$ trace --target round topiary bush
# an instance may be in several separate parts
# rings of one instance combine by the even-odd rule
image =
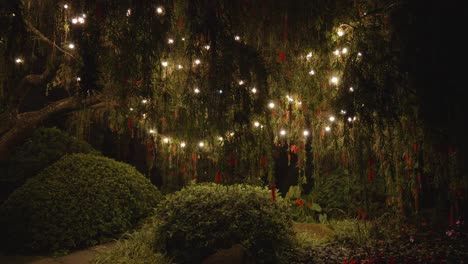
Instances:
[[[16,149],[9,160],[9,164],[8,169],[0,180],[3,186],[11,190],[16,188],[23,184],[27,179],[36,175],[45,168],[58,160],[66,154],[81,153],[86,153],[98,155],[101,154],[85,141],[76,138],[56,128],[40,128],[34,132],[32,136],[27,139],[25,143]]]
[[[227,249],[234,245],[241,244],[255,258],[257,263],[276,263],[282,253],[291,247],[293,239],[292,223],[288,205],[280,198],[272,202],[270,190],[264,188],[244,185],[225,186],[212,184],[189,186],[169,196],[159,204],[157,211],[160,222],[157,228],[155,245],[163,248],[157,248],[164,250],[179,263],[198,263],[208,256],[221,249]]]
[[[134,227],[137,222],[151,213],[160,197],[159,191],[141,174],[134,168],[129,165],[107,158],[88,154],[75,154],[66,156],[44,170],[38,175],[30,179],[22,186],[13,192],[0,208],[0,239],[4,247],[11,251],[33,252],[42,251],[48,252],[57,250],[84,247],[102,242]]]

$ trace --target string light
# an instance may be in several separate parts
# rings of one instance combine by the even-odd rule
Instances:
[[[164,139],[163,137],[163,142],[165,143],[169,143],[169,138],[165,137]]]
[[[196,65],[202,64],[201,63],[200,59],[195,59],[195,61],[194,61]]]
[[[86,14],[83,13],[82,16],[84,18],[86,18]]]
[[[254,86],[251,90],[251,92],[255,94],[257,91],[257,90]]]
[[[200,93],[200,90],[197,88],[195,88],[194,91],[196,94]]]
[[[333,55],[339,56],[340,55],[340,51],[338,49],[333,52],[335,54]]]
[[[280,129],[280,134],[281,136],[285,136],[286,134],[286,130],[282,129],[281,131]]]
[[[198,144],[200,148],[203,148],[205,146],[204,142],[200,141],[202,142],[198,142],[200,143]]]
[[[354,92],[354,88],[352,87],[350,87],[349,90],[350,92]]]
[[[24,61],[22,58],[19,57],[15,59],[15,63],[17,64],[21,64],[25,62]]]
[[[77,24],[78,23],[78,19],[76,18],[74,18],[71,20],[72,24]]]
[[[255,121],[254,124],[255,127],[259,127],[260,125],[261,124],[257,121]]]
[[[143,104],[147,104],[148,100],[147,102],[147,99],[143,99],[142,102]]]
[[[331,82],[336,85],[336,83],[337,85],[339,81],[338,77],[333,76],[331,79]]]
[[[306,137],[310,135],[308,134],[310,134],[308,130],[304,130],[303,133],[303,135]]]
[[[347,113],[345,110],[341,110],[340,112],[343,116],[344,115]]]
[[[185,41],[185,38],[183,37],[180,39],[183,41]]]
[[[347,121],[348,119],[348,122],[352,122],[353,121],[351,117],[348,117]]]
[[[156,10],[156,11],[158,15],[163,15],[164,11],[165,10],[161,7],[157,7]]]
[[[308,60],[312,58],[312,54],[310,51],[306,56],[307,61]]]
[[[80,24],[84,24],[85,23],[85,19],[82,17],[78,17],[78,19],[77,19]]]
[[[244,83],[243,79],[242,81],[241,79],[238,83],[240,84],[238,85],[243,85]]]
[[[210,48],[210,45],[206,45],[203,47],[207,50],[211,49]]]
[[[131,111],[135,110],[134,109],[130,107],[129,110]]]
[[[233,136],[236,134],[234,132],[229,132],[231,133],[228,135]]]
[[[79,78],[78,76],[76,79],[77,82],[80,82],[81,80],[80,76]]]
[[[132,10],[131,9],[127,9],[126,15],[127,17],[131,16],[132,12]]]
[[[344,33],[340,28],[340,31],[339,29],[337,33],[338,35],[340,37],[344,35]]]
[[[233,38],[237,41],[240,41],[240,36],[237,35]]]
[[[168,40],[168,44],[173,44],[174,43],[174,39],[170,38]]]
[[[149,131],[150,134],[154,134],[155,132],[155,130],[151,129]]]
[[[181,142],[180,145],[183,149],[184,148],[186,147],[186,143],[185,142]]]
[[[223,90],[220,90],[218,91],[220,95],[221,94],[223,93]]]
[[[359,57],[363,55],[361,54],[363,53],[359,52],[357,54]]]
[[[335,121],[335,117],[334,116],[330,116],[329,118],[330,122],[334,122]]]
[[[343,54],[347,54],[348,50],[347,48],[343,48],[342,51]]]
[[[177,67],[179,70],[183,69],[183,66],[180,64],[178,64]]]
[[[223,137],[219,136],[218,139],[219,141],[223,141],[224,140]]]
[[[325,126],[325,131],[328,132],[332,131],[331,130],[331,129],[328,125],[326,128]]]
[[[309,70],[309,75],[314,75],[315,73],[314,69],[313,71],[312,69],[310,72]]]
[[[12,13],[12,17],[15,17],[17,15],[14,13]]]
[[[298,105],[302,105],[302,102],[301,101],[297,101],[296,104]]]
[[[357,118],[355,115],[353,118],[353,120],[354,122]]]
[[[273,102],[270,102],[268,105],[269,108],[272,109],[276,106],[275,105]]]
[[[63,5],[64,9],[68,9],[69,5],[68,7],[68,4],[65,4]]]
[[[69,49],[74,49],[75,47],[76,46],[72,43],[69,43],[68,46]]]
[[[146,119],[147,115],[146,113],[143,113],[142,117],[143,115],[143,119]]]
[[[161,63],[163,67],[167,67],[168,66],[168,62],[166,61],[164,61]]]
[[[295,101],[293,99],[293,98],[288,95],[286,96],[289,102]]]

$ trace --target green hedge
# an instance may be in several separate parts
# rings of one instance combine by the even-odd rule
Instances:
[[[0,239],[3,245],[11,251],[35,252],[40,251],[52,251],[83,247],[96,244],[104,241],[134,227],[140,219],[149,215],[152,211],[160,196],[159,191],[142,175],[133,167],[107,158],[86,154],[74,154],[66,156],[44,170],[38,175],[30,179],[13,193],[0,208]]]
[[[26,140],[26,142],[15,150],[10,159],[7,172],[0,179],[2,185],[6,186],[10,189],[16,188],[22,185],[27,179],[36,175],[42,170],[67,154],[80,153],[86,153],[98,155],[101,154],[85,141],[76,138],[56,128],[40,128],[34,132],[32,136]]]
[[[280,198],[272,202],[270,190],[259,187],[240,185],[224,186],[212,184],[188,186],[175,194],[166,197],[165,201],[160,203],[157,210],[160,223],[157,229],[155,245],[161,245],[165,251],[179,263],[197,263],[218,250],[228,248],[236,244],[242,244],[259,263],[276,263],[282,258],[282,254],[291,248],[293,240],[292,223],[288,205]]]

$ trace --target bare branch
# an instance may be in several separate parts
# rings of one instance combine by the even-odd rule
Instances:
[[[24,22],[27,27],[28,30],[35,35],[40,39],[51,45],[56,48],[63,53],[69,56],[74,59],[76,59],[72,54],[63,49],[59,46],[53,42],[48,38],[44,35],[28,21],[29,20],[24,19]]]

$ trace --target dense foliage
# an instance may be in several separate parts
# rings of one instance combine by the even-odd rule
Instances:
[[[258,263],[273,263],[279,260],[284,252],[293,244],[292,225],[288,205],[280,198],[272,202],[271,195],[267,189],[245,185],[239,185],[225,186],[212,184],[188,186],[168,197],[165,201],[160,204],[157,210],[161,222],[158,227],[156,234],[156,245],[161,245],[168,255],[174,257],[177,262],[184,263],[194,263],[202,260],[218,250],[228,248],[236,244],[240,244],[246,248]]]
[[[159,199],[159,192],[148,180],[131,166],[103,157],[86,154],[74,154],[66,156],[44,170],[37,176],[28,180],[25,184],[16,190],[0,208],[1,244],[7,249],[17,251],[50,251],[77,248],[96,244],[113,237],[134,227],[141,218],[148,216]]]
[[[24,183],[27,179],[36,175],[42,170],[67,154],[80,153],[86,153],[99,155],[99,152],[86,142],[78,139],[56,128],[40,128],[34,132],[32,136],[24,143],[18,147],[10,158],[8,170],[1,178],[2,184],[8,185],[12,188],[16,188]]]

